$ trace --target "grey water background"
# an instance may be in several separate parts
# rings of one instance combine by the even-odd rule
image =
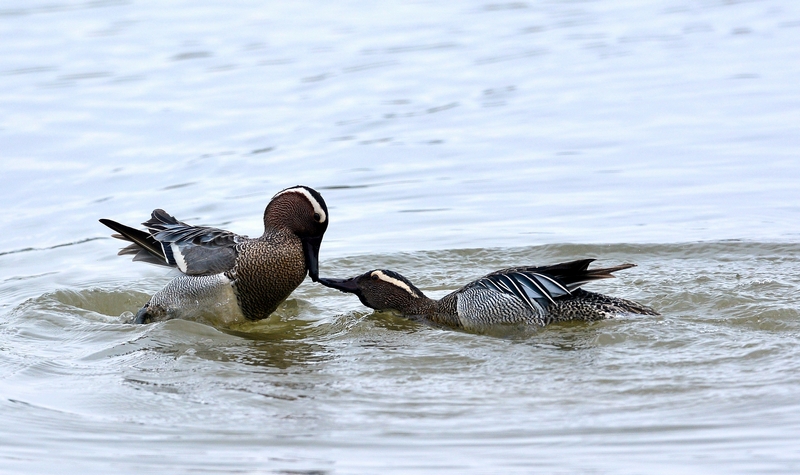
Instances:
[[[11,473],[411,473],[797,473],[800,469],[800,322],[800,219],[800,4],[779,0],[443,2],[276,2],[6,1],[0,7],[0,376],[0,472]],[[561,324],[525,336],[501,338],[436,329],[365,309],[357,300],[306,281],[271,319],[225,332],[186,320],[134,327],[122,322],[175,274],[115,256],[119,245],[97,221],[100,217],[139,224],[158,206],[188,222],[259,235],[263,208],[275,191],[299,183],[318,188],[329,204],[331,223],[321,251],[321,275],[348,276],[378,267],[396,269],[436,298],[498,267],[594,257],[603,265],[634,261],[638,266],[590,289],[634,299],[659,309],[662,317],[626,317],[590,324]]]

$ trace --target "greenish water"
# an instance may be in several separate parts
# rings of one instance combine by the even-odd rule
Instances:
[[[748,242],[661,245],[554,245],[524,248],[434,251],[328,259],[323,269],[342,276],[373,266],[403,269],[427,294],[443,294],[486,271],[514,263],[553,262],[576,256],[603,256],[603,262],[635,261],[639,264],[614,280],[591,285],[592,289],[649,303],[661,311],[663,316],[630,316],[588,324],[557,324],[533,333],[503,338],[432,328],[385,313],[373,313],[346,295],[306,282],[271,319],[225,332],[185,320],[140,326],[124,325],[121,315],[144,302],[148,295],[129,287],[155,292],[167,279],[144,278],[81,289],[54,289],[8,310],[2,322],[3,416],[7,430],[1,433],[3,465],[10,470],[52,472],[66,461],[89,472],[156,470],[175,466],[179,471],[307,473],[405,473],[409,471],[462,473],[554,471],[635,473],[685,471],[788,472],[797,467],[799,352],[798,245]],[[113,245],[99,240],[82,246]]]
[[[800,472],[799,225],[800,8],[789,1],[544,2],[468,3],[154,2],[7,2],[0,7],[0,225],[0,473],[229,473],[336,474],[408,473],[793,473]],[[656,308],[662,316],[629,316],[593,323],[569,323],[502,337],[438,329],[366,309],[353,297],[305,281],[269,320],[224,330],[182,320],[134,327],[123,322],[175,274],[115,255],[120,245],[97,220],[101,217],[136,224],[159,206],[185,221],[259,235],[264,206],[276,191],[300,183],[317,188],[327,200],[331,222],[320,253],[320,275],[345,278],[375,268],[396,269],[432,297],[439,297],[488,272],[508,266],[549,264],[592,256],[601,265],[638,264],[586,289],[635,300]]]

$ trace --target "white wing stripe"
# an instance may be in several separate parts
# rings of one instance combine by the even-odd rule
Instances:
[[[170,247],[172,251],[176,264],[182,272],[187,273],[188,267],[183,255],[182,256],[181,251],[177,244],[173,242],[174,243],[170,243]]]
[[[552,298],[550,294],[544,286],[537,280],[528,275],[524,274],[517,274],[518,276],[523,277],[534,286],[537,291],[548,300],[552,303],[555,303],[554,299]]]
[[[526,291],[522,287],[515,279],[510,276],[506,275],[502,275],[503,281],[508,280],[513,287],[513,294],[519,298],[528,305],[531,309],[536,310],[536,307],[531,298]]]
[[[564,292],[565,294],[569,295],[572,293],[568,289],[550,277],[546,275],[538,273],[534,275],[538,278],[544,279],[548,282],[542,282],[543,285],[547,286],[547,283],[549,283],[553,284],[559,290]]]

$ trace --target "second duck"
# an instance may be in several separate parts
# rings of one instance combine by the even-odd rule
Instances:
[[[159,209],[152,212],[151,219],[143,223],[147,231],[139,230],[105,218],[99,221],[119,233],[112,236],[131,243],[120,254],[134,254],[134,260],[178,268],[182,273],[154,295],[136,314],[133,323],[146,323],[177,318],[200,320],[217,325],[226,325],[246,320],[258,320],[268,317],[308,275],[316,282],[318,275],[318,256],[321,242],[328,225],[328,209],[322,197],[315,189],[298,185],[277,193],[267,206],[263,216],[264,232],[261,237],[251,238],[220,229],[186,224]]]
[[[356,294],[364,305],[377,310],[392,310],[433,323],[472,331],[503,324],[524,324],[541,326],[560,321],[573,320],[589,321],[610,318],[619,314],[659,315],[652,308],[624,299],[586,291],[578,288],[587,282],[613,277],[612,272],[634,267],[634,264],[623,264],[615,267],[588,269],[589,264],[595,259],[586,259],[540,267],[519,267],[500,270],[489,274],[437,300],[429,298],[402,275],[390,270],[374,270],[349,279],[318,279],[324,285],[344,292]]]

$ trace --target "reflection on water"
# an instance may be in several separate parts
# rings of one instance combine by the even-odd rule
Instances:
[[[31,212],[2,216],[28,232],[0,236],[0,251],[46,247],[104,235],[78,225],[106,215],[136,221],[158,206],[186,220],[208,224],[229,223],[241,233],[257,233],[262,208],[273,192],[299,182],[322,189],[334,212],[325,251],[335,256],[395,249],[519,246],[550,242],[668,242],[736,238],[783,240],[796,238],[795,132],[797,63],[794,59],[799,13],[793,4],[773,0],[762,2],[707,2],[693,6],[523,2],[518,9],[499,4],[334,5],[240,3],[196,8],[178,3],[155,10],[137,2],[80,3],[55,6],[8,5],[0,18],[14,44],[0,53],[1,93],[7,112],[0,129],[5,152],[3,197]],[[44,219],[59,233],[48,233],[37,224]]]

